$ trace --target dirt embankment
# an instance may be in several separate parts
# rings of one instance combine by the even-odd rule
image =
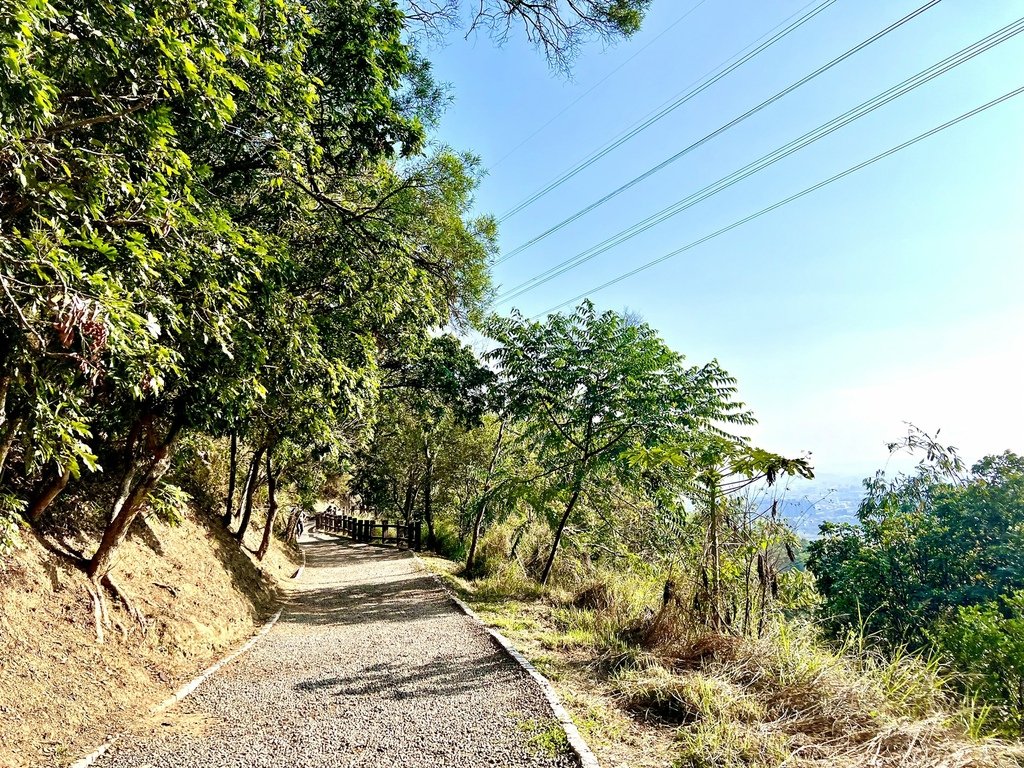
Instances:
[[[114,626],[101,645],[96,642],[92,607],[83,575],[73,565],[49,552],[28,533],[24,548],[0,564],[0,768],[36,766],[66,766],[114,733],[120,732],[215,659],[247,637],[276,609],[278,582],[291,576],[296,564],[277,542],[261,564],[224,532],[219,523],[191,514],[174,528],[154,521],[135,528],[120,550],[114,572],[120,585],[147,619],[144,627],[117,606],[113,611]],[[258,543],[259,529],[247,537],[247,547],[255,549]]]

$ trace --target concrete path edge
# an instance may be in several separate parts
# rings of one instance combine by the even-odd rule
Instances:
[[[536,669],[514,646],[509,640],[496,630],[484,623],[472,608],[458,597],[438,575],[429,569],[414,551],[413,556],[419,568],[434,580],[451,601],[455,603],[468,618],[487,632],[501,649],[527,672],[539,686],[556,718],[565,732],[570,747],[579,761],[582,768],[600,768],[598,760],[582,736],[549,680]]]
[[[226,665],[249,650],[263,637],[270,632],[281,616],[283,607],[261,626],[261,628],[240,647],[230,652],[191,680],[180,687],[169,697],[149,710],[149,715],[159,714],[174,706],[195,691],[201,684]],[[88,768],[101,758],[113,745],[119,736],[113,736],[88,754],[71,764],[68,768]],[[293,581],[299,579],[304,571],[306,563],[305,551],[300,548],[302,556],[302,564],[292,577]]]

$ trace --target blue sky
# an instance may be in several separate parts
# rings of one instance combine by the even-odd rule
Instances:
[[[716,358],[739,379],[741,395],[760,419],[753,436],[765,448],[793,454],[810,450],[822,474],[864,476],[886,463],[885,442],[902,436],[905,420],[942,433],[970,459],[1008,448],[1024,452],[1024,360],[1022,173],[1024,169],[1024,94],[815,193],[591,297],[599,307],[637,312],[693,363]],[[442,142],[478,153],[489,171],[478,192],[477,210],[499,216],[804,7],[807,0],[707,0],[672,27],[698,0],[656,0],[640,34],[607,50],[595,42],[578,56],[571,81],[549,71],[541,55],[516,36],[498,48],[483,33],[427,50],[438,79],[452,84],[455,100],[439,127]],[[740,167],[1024,15],[1024,0],[944,0],[912,22],[587,216],[495,268],[496,283],[512,287]],[[775,165],[498,309],[537,314],[1024,84],[1023,33]],[[500,226],[501,249],[507,252],[918,7],[924,0],[839,0],[819,16],[646,131]],[[510,150],[634,54],[632,60],[511,155]]]

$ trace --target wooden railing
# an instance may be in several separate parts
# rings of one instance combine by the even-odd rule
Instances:
[[[365,519],[326,511],[316,515],[316,529],[323,532],[346,535],[354,541],[366,543],[392,544],[399,547],[418,550],[422,549],[422,523],[419,519],[408,522],[400,521]]]

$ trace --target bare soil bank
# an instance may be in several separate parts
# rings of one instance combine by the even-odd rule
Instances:
[[[278,604],[278,581],[290,576],[296,567],[291,555],[277,543],[261,564],[226,534],[217,522],[190,512],[181,524],[171,527],[154,521],[135,528],[119,552],[113,575],[147,620],[144,628],[112,599],[114,626],[103,645],[96,643],[92,607],[84,576],[74,565],[47,550],[30,533],[24,533],[25,547],[0,564],[0,767],[66,766],[113,734],[124,731],[180,685],[250,635]],[[254,550],[258,543],[259,529],[247,536],[246,546]]]

